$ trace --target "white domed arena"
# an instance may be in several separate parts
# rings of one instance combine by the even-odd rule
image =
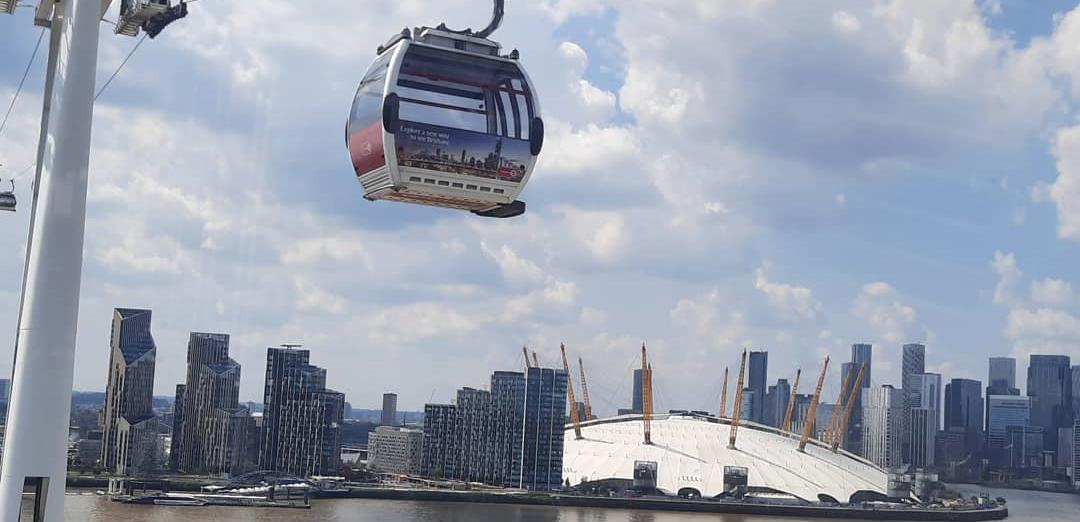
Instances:
[[[725,468],[745,468],[747,489],[771,492],[816,502],[822,493],[844,502],[856,491],[870,491],[884,495],[887,491],[888,473],[872,463],[842,450],[834,453],[820,441],[811,440],[803,452],[798,451],[799,436],[769,427],[746,422],[739,422],[736,447],[729,450],[730,420],[698,415],[654,415],[651,424],[651,445],[644,444],[642,415],[630,415],[594,420],[581,424],[582,439],[576,439],[572,426],[566,427],[564,443],[563,476],[573,485],[585,482],[634,478],[635,461],[656,462],[656,488],[667,494],[712,497],[723,493]]]

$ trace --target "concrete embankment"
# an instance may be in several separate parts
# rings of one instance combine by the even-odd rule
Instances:
[[[814,504],[800,505],[726,501],[714,501],[656,498],[621,498],[529,493],[517,493],[486,491],[462,491],[431,489],[351,488],[347,491],[334,492],[325,496],[335,498],[372,498],[429,501],[490,503],[668,511],[780,516],[807,518],[862,519],[909,521],[949,521],[972,522],[1005,519],[1009,510],[1005,507],[974,509],[895,508],[862,508]]]

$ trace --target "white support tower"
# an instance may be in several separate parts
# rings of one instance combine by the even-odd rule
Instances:
[[[38,485],[34,520],[63,521],[67,442],[81,273],[94,90],[102,2],[98,0],[40,0],[34,23],[51,27],[50,56],[52,88],[44,151],[37,197],[20,320],[0,480],[0,520],[19,521],[23,487],[28,480]]]

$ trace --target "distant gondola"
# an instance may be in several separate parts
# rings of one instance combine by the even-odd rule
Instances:
[[[14,180],[9,180],[11,185],[11,189],[7,191],[0,191],[0,211],[16,212],[17,200],[14,191]]]
[[[504,0],[496,0],[494,19],[483,31],[453,31],[444,26],[404,31],[379,48],[377,58],[365,74],[356,93],[346,128],[347,144],[354,169],[368,200],[387,200],[466,210],[486,217],[513,217],[525,212],[525,203],[516,199],[527,183],[543,145],[544,127],[536,92],[518,59],[517,50],[502,56],[499,44],[487,38],[501,23]]]

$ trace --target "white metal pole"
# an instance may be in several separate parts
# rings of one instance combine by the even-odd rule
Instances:
[[[43,477],[49,479],[44,521],[62,522],[66,467],[67,441],[83,250],[90,140],[99,31],[100,0],[63,0],[57,4],[53,24],[61,24],[60,43],[49,50],[56,55],[56,67],[36,213],[27,269],[23,313],[20,323],[0,481],[0,521],[18,521],[24,481],[27,477]]]

